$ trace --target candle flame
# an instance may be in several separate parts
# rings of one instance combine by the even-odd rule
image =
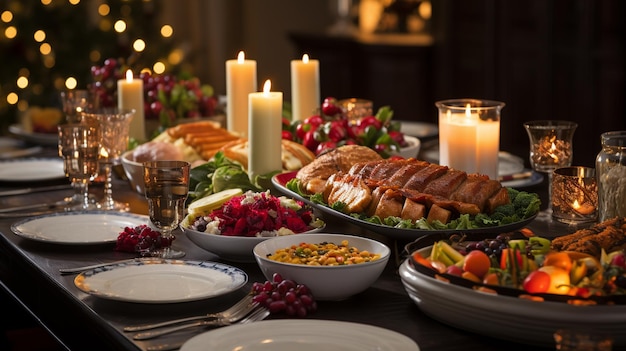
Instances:
[[[309,62],[309,56],[308,54],[304,54],[302,58],[303,63],[306,64]]]
[[[558,162],[558,156],[555,152],[557,151],[557,148],[554,142],[552,142],[549,151],[549,156],[557,162]]]
[[[129,68],[126,72],[126,81],[128,82],[132,82],[133,80],[133,73]]]
[[[471,105],[468,103],[466,106],[466,112],[465,110],[466,117],[471,117]]]
[[[245,60],[245,56],[244,51],[240,51],[238,54],[237,61],[239,64],[243,64]]]
[[[576,200],[578,199],[574,200],[573,205],[572,203],[572,208],[576,210],[580,208],[581,207],[578,201]]]
[[[265,81],[263,89],[264,94],[268,94],[270,92],[271,86],[271,82],[269,79]]]

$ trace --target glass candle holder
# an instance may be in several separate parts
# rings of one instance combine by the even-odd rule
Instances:
[[[371,116],[373,115],[373,102],[369,100],[357,98],[351,98],[349,99],[344,99],[337,102],[337,104],[342,110],[349,122],[354,125],[358,123],[358,121],[364,117]]]
[[[589,222],[597,220],[598,206],[598,189],[595,169],[586,167],[565,167],[554,170],[552,181],[552,217],[560,222],[571,223]]]
[[[500,127],[500,115],[505,103],[497,101],[470,99],[441,100],[435,104],[439,111],[439,164],[470,173],[478,173],[486,175],[493,179],[497,179],[498,173],[498,162]]]

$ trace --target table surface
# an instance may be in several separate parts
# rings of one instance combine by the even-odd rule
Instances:
[[[179,232],[174,246],[186,251],[185,259],[219,261],[243,269],[249,276],[247,284],[237,291],[225,296],[192,302],[169,304],[143,304],[106,300],[81,292],[73,283],[74,275],[60,275],[59,269],[113,261],[133,257],[133,254],[116,252],[112,244],[85,246],[75,246],[48,244],[25,239],[13,233],[9,226],[21,218],[0,218],[0,277],[8,289],[34,314],[36,318],[70,350],[144,350],[151,345],[167,342],[182,342],[205,331],[201,329],[177,333],[149,341],[133,341],[130,333],[123,333],[122,328],[127,325],[140,324],[222,310],[247,293],[253,282],[265,280],[256,263],[240,263],[224,261],[195,245]],[[424,314],[408,296],[397,272],[397,264],[402,261],[401,251],[404,244],[391,241],[382,236],[326,216],[327,231],[372,237],[383,241],[395,249],[393,258],[380,278],[366,291],[343,301],[334,302],[320,301],[318,311],[307,318],[363,323],[390,329],[414,339],[422,350],[503,350],[528,349],[528,345],[515,344],[501,339],[497,334],[491,337],[471,333],[445,325]],[[0,208],[42,202],[52,202],[72,193],[68,190],[41,192],[18,196],[0,197]],[[147,214],[147,204],[142,195],[133,192],[126,180],[116,179],[113,190],[114,198],[131,204],[131,213]],[[573,232],[575,228],[537,217],[528,227],[543,235],[548,236]],[[540,193],[545,203],[547,183],[540,184],[524,190]],[[0,184],[0,191],[24,186],[22,184]],[[92,187],[95,194],[100,195],[103,186]],[[282,318],[273,316],[269,319]]]

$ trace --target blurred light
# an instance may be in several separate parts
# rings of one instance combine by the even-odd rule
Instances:
[[[153,65],[153,69],[154,73],[159,74],[161,74],[165,72],[165,64],[164,64],[161,62],[157,62]]]
[[[171,37],[173,34],[173,27],[169,25],[165,25],[161,27],[161,35],[166,38]]]
[[[45,32],[42,30],[38,30],[34,33],[34,37],[35,41],[39,42],[43,42],[45,40],[46,36]]]
[[[19,100],[17,104],[17,107],[19,111],[26,111],[29,107],[28,101],[26,100]]]
[[[18,73],[18,75],[26,77],[28,77],[30,76],[30,72],[28,68],[21,68]]]
[[[98,14],[102,15],[100,16],[105,16],[109,14],[110,12],[110,7],[106,4],[102,4],[98,6]]]
[[[429,1],[425,1],[420,4],[418,8],[418,12],[420,16],[421,17],[426,20],[430,19],[432,15],[432,5]]]
[[[101,53],[97,50],[92,50],[89,54],[90,61],[93,62],[100,62],[101,58]]]
[[[106,32],[110,31],[112,26],[111,21],[105,18],[104,18],[100,20],[99,25],[99,29],[104,32]]]
[[[50,54],[52,50],[51,47],[49,43],[42,43],[40,46],[40,53],[43,55],[48,55]]]
[[[77,86],[77,81],[74,77],[70,77],[66,79],[65,84],[66,88],[69,89],[75,89]]]
[[[16,104],[18,102],[19,98],[17,94],[13,92],[12,92],[8,94],[6,98],[7,102],[12,105]]]
[[[53,82],[54,88],[57,90],[64,90],[65,84],[65,80],[61,77],[56,77]]]
[[[16,83],[19,88],[23,89],[27,87],[29,83],[27,78],[23,76],[18,77],[18,78]]]
[[[52,1],[53,0],[41,0],[41,3],[45,6],[50,5]]]
[[[128,17],[130,16],[132,11],[130,6],[128,5],[124,5],[120,7],[120,12],[123,17]]]
[[[147,73],[145,74],[150,74],[151,76],[152,72],[149,68],[145,67],[147,68],[143,68],[140,72],[140,74]]]
[[[17,33],[17,31],[16,27],[12,26],[10,26],[5,29],[5,35],[8,39],[12,39],[16,37]]]
[[[178,65],[183,59],[183,55],[184,57],[183,51],[179,49],[175,49],[169,54],[168,58],[168,62],[172,65]]]
[[[123,20],[119,20],[115,22],[114,27],[114,28],[116,32],[121,33],[125,31],[127,27],[126,22]]]
[[[69,0],[69,3],[73,5],[76,5],[80,3],[80,0]]]
[[[54,67],[55,63],[55,59],[52,55],[48,55],[44,57],[43,62],[43,63],[46,68],[50,68]]]
[[[133,44],[133,49],[138,52],[140,52],[144,51],[146,46],[145,42],[141,39],[137,39]]]
[[[13,13],[7,10],[3,12],[2,13],[0,17],[0,18],[3,22],[7,23],[11,22],[13,18]]]

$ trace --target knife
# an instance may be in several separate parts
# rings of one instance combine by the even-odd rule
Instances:
[[[67,205],[69,203],[65,200],[55,202],[51,203],[41,203],[18,206],[0,209],[0,213],[8,213],[21,211],[25,210],[43,208],[47,209],[51,209]]]
[[[125,263],[135,262],[139,262],[143,259],[139,258],[132,258],[130,259],[126,259],[112,262],[102,263],[85,266],[70,268],[62,268],[58,270],[62,275],[71,274],[81,273],[81,272],[90,270],[110,265]]]
[[[38,187],[33,187],[16,189],[0,191],[0,196],[6,196],[21,195],[38,192],[42,192],[59,190],[70,189],[72,185],[68,184],[63,184],[61,185],[57,185]]]

